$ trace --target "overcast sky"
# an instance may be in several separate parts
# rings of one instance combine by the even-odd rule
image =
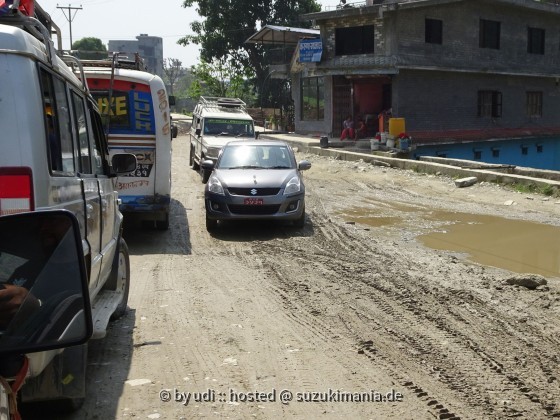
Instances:
[[[181,0],[83,0],[79,2],[63,2],[56,0],[39,0],[37,1],[46,12],[50,14],[54,22],[61,28],[63,49],[70,49],[70,24],[67,17],[72,17],[72,42],[85,37],[95,37],[101,39],[106,46],[111,39],[126,40],[135,40],[137,35],[144,34],[161,37],[163,41],[164,51],[164,58],[175,58],[180,60],[185,68],[198,63],[199,57],[199,51],[197,46],[189,46],[185,47],[177,44],[178,40],[185,35],[190,33],[190,22],[199,18],[194,8],[184,9]],[[317,0],[326,9],[340,4],[340,0]],[[68,6],[75,7],[82,7],[82,10],[72,10],[69,15]]]

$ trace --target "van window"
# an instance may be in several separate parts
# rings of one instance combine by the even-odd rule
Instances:
[[[72,92],[72,99],[74,111],[75,130],[78,135],[78,139],[80,162],[80,172],[86,174],[92,174],[91,154],[89,147],[89,136],[83,99],[74,92]]]
[[[64,83],[45,70],[41,68],[41,81],[43,93],[43,104],[45,119],[45,128],[49,158],[50,167],[52,172],[66,172],[75,173],[74,152],[70,127],[69,108]]]
[[[93,155],[95,166],[94,168],[97,175],[108,174],[109,172],[108,166],[104,164],[105,160],[108,155],[109,151],[107,147],[107,142],[103,128],[101,118],[97,112],[93,110],[90,103],[89,109],[89,113],[91,120],[91,124],[93,128],[93,137],[95,141],[93,143]]]

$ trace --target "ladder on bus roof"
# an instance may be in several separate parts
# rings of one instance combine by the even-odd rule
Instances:
[[[115,69],[117,68],[143,71],[147,71],[147,67],[144,62],[143,58],[137,53],[134,54],[134,58],[132,61],[125,52],[108,52],[108,59],[83,59],[81,60],[84,67],[99,67]]]

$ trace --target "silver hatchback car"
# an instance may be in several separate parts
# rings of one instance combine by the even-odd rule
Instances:
[[[229,142],[223,147],[216,163],[206,159],[202,164],[205,169],[212,171],[205,188],[206,226],[209,231],[216,228],[219,220],[256,220],[271,219],[292,221],[296,227],[303,228],[305,221],[305,189],[301,171],[310,169],[311,163],[305,160],[297,162],[292,148],[286,142],[257,140],[249,142],[245,140]]]

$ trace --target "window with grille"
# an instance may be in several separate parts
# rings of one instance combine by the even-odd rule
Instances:
[[[302,94],[301,100],[302,104],[301,108],[302,110],[301,119],[305,121],[311,121],[324,120],[324,77],[310,77],[308,78],[302,78],[301,82],[302,86],[301,90]]]
[[[536,92],[526,92],[526,108],[528,117],[542,117],[542,106],[543,96],[542,92]]]
[[[485,117],[498,118],[502,116],[502,96],[501,92],[497,91],[478,91],[478,117]]]

